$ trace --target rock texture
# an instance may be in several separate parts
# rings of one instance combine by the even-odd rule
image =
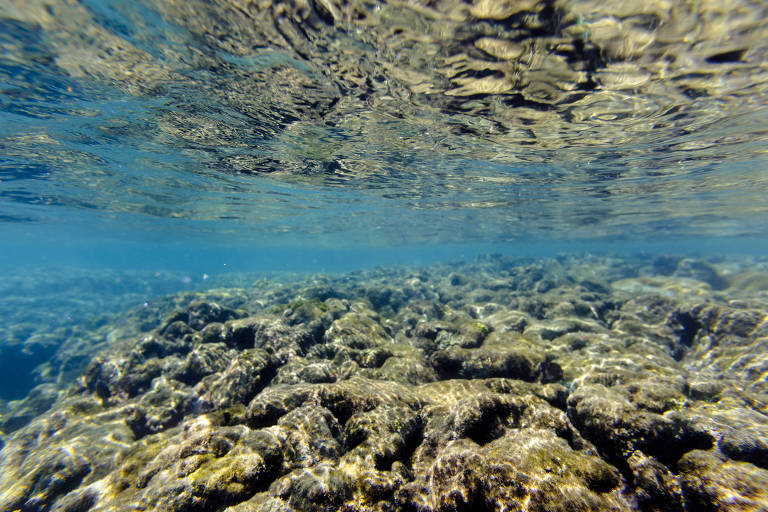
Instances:
[[[117,340],[92,359],[79,382],[53,397],[51,410],[9,433],[0,452],[0,509],[12,511],[296,511],[608,511],[765,510],[768,506],[768,393],[764,377],[768,362],[768,289],[740,286],[746,276],[765,271],[756,262],[737,264],[668,257],[653,260],[586,257],[530,261],[488,256],[473,263],[414,269],[385,269],[270,288],[241,290],[237,308],[215,302],[216,292],[202,293],[182,306],[170,306],[163,322],[149,333]]]

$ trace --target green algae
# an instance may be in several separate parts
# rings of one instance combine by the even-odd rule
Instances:
[[[305,308],[309,308],[310,309],[315,308],[321,312],[325,312],[329,311],[329,306],[319,297],[312,297],[308,299],[298,299],[286,304],[277,305],[267,309],[267,312],[273,314],[281,313],[287,310],[294,311]]]

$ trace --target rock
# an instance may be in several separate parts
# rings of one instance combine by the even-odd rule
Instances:
[[[471,441],[463,440],[452,441],[441,451],[427,471],[429,481],[420,479],[403,487],[395,496],[399,506],[431,506],[428,510],[499,510],[511,504],[521,507],[525,504],[539,508],[555,506],[557,510],[630,510],[629,504],[609,493],[620,484],[620,476],[618,472],[595,457],[574,453],[563,440],[536,430],[524,430],[513,435],[494,441],[479,449]]]
[[[382,346],[387,344],[391,339],[382,326],[376,322],[373,318],[364,314],[351,312],[345,315],[332,323],[325,336],[327,341],[339,343],[350,348],[359,350]]]
[[[237,354],[222,372],[206,377],[195,387],[195,392],[199,395],[203,408],[215,410],[225,409],[234,405],[246,403],[270,382],[275,374],[277,365],[274,359],[267,351],[260,349],[247,349]]]
[[[681,258],[674,255],[662,255],[655,258],[652,263],[652,267],[655,274],[669,276],[673,274],[677,269]]]
[[[683,493],[689,506],[713,511],[742,511],[763,509],[768,498],[768,471],[747,463],[731,461],[716,451],[695,450],[685,455],[680,461],[678,465],[682,478]]]
[[[26,397],[14,404],[13,412],[0,415],[0,431],[10,433],[26,425],[36,417],[47,411],[54,403],[58,397],[59,391],[53,384],[41,384],[32,389]]]
[[[713,290],[722,290],[728,287],[728,281],[719,274],[715,267],[705,261],[693,259],[684,259],[678,263],[674,275],[681,277],[686,277],[695,279],[709,284]]]
[[[430,358],[430,363],[441,378],[465,378],[469,379],[478,378],[505,377],[526,380],[534,380],[538,373],[538,369],[542,356],[522,349],[509,349],[505,351],[496,350],[452,348],[435,352]]]
[[[600,332],[605,329],[593,322],[566,318],[548,322],[538,322],[533,324],[526,328],[523,334],[527,337],[537,336],[547,340],[551,340],[572,332],[587,332],[589,333]]]
[[[223,506],[244,500],[273,479],[281,464],[280,446],[261,434],[242,427],[219,427],[211,424],[204,416],[197,420],[188,422],[182,428],[159,435],[145,442],[141,448],[128,455],[122,462],[121,480],[116,485],[117,493],[111,496],[101,496],[100,503],[130,503],[142,503],[147,507],[166,510],[201,510],[214,505]]]
[[[627,465],[627,458],[637,450],[654,457],[668,467],[673,467],[684,454],[695,449],[706,449],[712,446],[713,440],[707,433],[693,426],[683,418],[672,415],[662,415],[640,410],[618,391],[598,385],[589,385],[578,388],[568,399],[568,414],[570,419],[585,438],[596,445],[609,461],[621,467]]]
[[[686,506],[686,501],[682,491],[682,484],[679,477],[675,475],[671,470],[653,458],[647,456],[639,451],[635,451],[626,461],[632,473],[632,479],[638,503],[643,509],[663,511],[670,511],[684,510]]]
[[[258,512],[419,510],[427,512],[517,508],[535,510],[742,510],[765,508],[766,427],[762,410],[766,395],[763,320],[768,307],[763,297],[749,289],[734,303],[690,278],[651,276],[647,259],[575,259],[568,257],[532,263],[500,257],[480,259],[472,264],[427,267],[417,273],[385,269],[275,288],[260,282],[258,291],[232,293],[237,305],[224,306],[200,293],[169,301],[168,316],[132,338],[116,337],[90,363],[79,382],[64,390],[46,383],[23,400],[0,403],[6,431],[0,453],[0,509],[45,511],[114,510],[129,505],[151,510]]]
[[[191,350],[179,364],[174,366],[169,372],[170,377],[183,383],[188,385],[192,385],[196,384],[206,377],[212,374],[224,371],[230,363],[230,359],[234,354],[222,342],[216,345],[198,346]]]
[[[722,407],[730,401],[724,399],[718,407],[712,404],[700,404],[692,410],[692,423],[697,426],[700,430],[705,431],[714,438],[719,449],[723,454],[736,461],[750,462],[768,471],[768,420],[764,415],[745,406],[738,406],[732,403],[730,407]]]
[[[342,504],[351,496],[351,483],[345,473],[332,465],[325,463],[321,463],[307,470],[300,471],[287,475],[275,483],[271,489],[271,493],[281,498],[289,504],[293,510],[300,512],[323,512],[340,509]]]

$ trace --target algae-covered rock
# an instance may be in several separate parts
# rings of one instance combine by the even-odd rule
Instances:
[[[359,350],[385,346],[391,339],[382,326],[373,318],[367,315],[363,312],[350,312],[332,323],[330,327],[326,332],[326,340],[332,343],[338,343],[350,348]]]
[[[730,400],[724,400],[717,404],[697,404],[691,411],[692,422],[700,429],[707,432],[714,440],[721,452],[732,460],[749,462],[762,468],[768,470],[768,419],[765,415],[746,406]]]
[[[568,398],[568,413],[574,424],[586,439],[592,442],[614,464],[623,465],[631,454],[637,450],[655,457],[666,465],[673,466],[683,454],[695,449],[706,449],[712,446],[713,441],[710,435],[690,424],[686,419],[673,414],[659,414],[639,409],[628,397],[617,390],[600,385],[581,386]]]
[[[269,383],[275,373],[276,365],[274,358],[266,351],[262,349],[248,349],[237,353],[226,368],[222,371],[204,378],[195,388],[204,407],[216,410],[228,408],[236,404],[242,404],[247,402]]]
[[[471,349],[454,348],[436,352],[430,357],[430,361],[436,372],[443,378],[482,378],[501,377],[516,378],[524,380],[534,380],[538,372],[538,367],[543,358],[539,355],[523,349],[494,350],[484,349]]]
[[[424,478],[404,486],[395,498],[399,504],[437,511],[460,510],[550,510],[567,511],[590,510],[632,510],[617,491],[621,481],[618,471],[593,455],[580,454],[572,450],[565,441],[546,431],[522,430],[481,447],[470,441],[464,440],[451,441],[440,453],[428,469]]]
[[[149,330],[130,339],[119,338],[93,358],[79,381],[64,390],[48,384],[35,389],[25,400],[2,403],[3,446],[0,450],[0,510],[103,512],[121,510],[209,512],[399,511],[446,512],[478,510],[599,511],[757,510],[768,507],[766,465],[768,450],[765,318],[768,302],[746,291],[734,302],[714,293],[711,284],[699,281],[707,267],[680,259],[653,262],[616,259],[575,260],[566,257],[536,264],[501,258],[481,258],[473,264],[428,267],[418,272],[379,269],[358,275],[278,288],[261,284],[269,293],[243,291],[229,307],[196,293]],[[694,277],[680,277],[681,269],[699,269]],[[710,263],[717,275],[732,275]]]
[[[729,460],[716,450],[706,451],[696,450],[685,455],[679,462],[679,470],[682,475],[682,485],[687,504],[691,507],[719,512],[760,510],[765,509],[765,504],[768,499],[768,471],[750,464]]]

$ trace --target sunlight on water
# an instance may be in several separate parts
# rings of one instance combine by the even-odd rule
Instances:
[[[288,232],[316,238],[340,231],[348,242],[369,243],[500,241],[524,238],[703,236],[765,234],[766,177],[765,4],[746,1],[727,9],[717,4],[549,2],[334,3],[142,2],[8,2],[2,5],[2,187],[2,216],[9,221],[45,220],[59,209],[90,210],[145,225],[145,229],[165,229],[159,219],[235,220],[246,235],[273,242]]]

